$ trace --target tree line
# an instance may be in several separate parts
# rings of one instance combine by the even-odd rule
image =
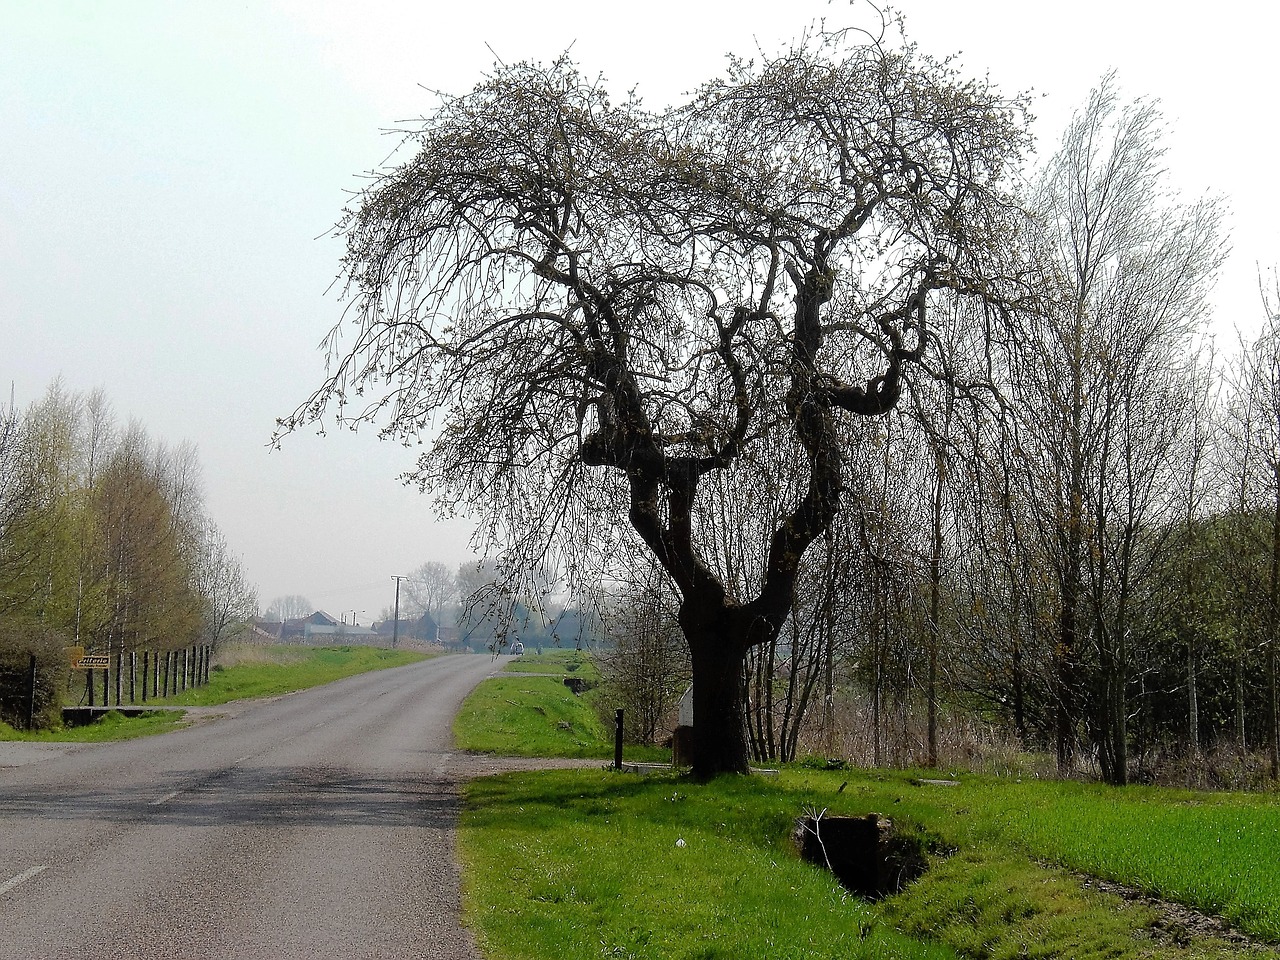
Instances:
[[[1125,100],[1106,76],[1046,157],[1031,154],[1026,103],[918,51],[886,17],[876,29],[817,28],[778,52],[729,61],[725,72],[666,109],[610,100],[601,80],[581,77],[571,60],[499,66],[469,93],[446,97],[404,136],[410,159],[376,172],[339,224],[350,309],[329,340],[330,376],[282,425],[378,422],[384,436],[427,444],[414,476],[444,510],[470,509],[503,552],[501,569],[532,592],[553,581],[608,595],[624,584],[656,613],[620,618],[679,637],[693,684],[695,774],[744,772],[750,759],[794,755],[817,716],[830,746],[850,683],[867,698],[858,720],[875,762],[943,762],[942,737],[956,710],[1054,758],[1063,773],[1085,766],[1120,784],[1168,756],[1202,771],[1204,753],[1225,742],[1242,762],[1262,747],[1278,773],[1275,662],[1280,531],[1275,414],[1267,412],[1268,331],[1222,358],[1207,336],[1209,294],[1228,248],[1221,201],[1209,194],[1187,202],[1172,188],[1165,162],[1165,123],[1154,100]]]
[[[26,688],[26,665],[31,654],[39,658],[41,676],[66,678],[67,646],[115,658],[216,646],[256,613],[256,596],[235,553],[204,508],[199,460],[193,446],[170,447],[151,438],[140,423],[119,424],[105,395],[100,390],[80,395],[55,382],[41,399],[22,412],[12,402],[0,411],[0,656],[5,720],[21,715],[13,703]],[[65,692],[52,682],[41,689],[41,707],[48,720]]]
[[[1248,785],[1279,776],[1276,649],[1280,587],[1280,300],[1274,276],[1261,278],[1258,318],[1237,318],[1259,331],[1220,351],[1207,334],[1207,296],[1226,249],[1220,202],[1182,203],[1167,187],[1160,114],[1152,101],[1122,101],[1108,76],[1074,118],[1027,199],[1042,294],[1033,308],[1013,312],[998,336],[959,309],[935,319],[936,365],[909,380],[903,401],[880,421],[851,423],[849,509],[805,558],[790,617],[775,639],[752,650],[744,672],[751,749],[755,760],[794,760],[799,750],[841,752],[840,708],[857,707],[857,719],[845,718],[843,746],[866,762],[938,765],[972,745],[955,729],[949,754],[938,725],[980,721],[1021,747],[1049,752],[1063,774],[1087,768],[1113,784],[1157,776],[1210,785]],[[669,682],[650,696],[668,712],[690,670],[681,658],[674,603],[651,585],[627,595],[616,635],[627,655],[647,660]],[[767,471],[729,503],[734,513],[710,528],[725,580],[751,564],[783,504]],[[785,457],[765,463],[786,470]]]

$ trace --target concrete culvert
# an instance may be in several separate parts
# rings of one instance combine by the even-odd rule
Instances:
[[[918,834],[896,829],[891,820],[877,813],[858,817],[844,816],[829,816],[824,813],[800,818],[793,836],[802,859],[830,870],[845,889],[858,896],[873,900],[897,893],[923,873],[927,864],[925,839]]]

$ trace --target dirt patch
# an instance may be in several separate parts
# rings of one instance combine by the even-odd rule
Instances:
[[[602,769],[608,766],[608,761],[598,759],[527,758],[460,752],[443,755],[438,770],[450,778],[460,780],[503,773],[556,769]]]
[[[1264,951],[1269,955],[1280,956],[1275,946],[1253,938],[1231,927],[1223,918],[1202,912],[1182,904],[1154,897],[1136,888],[1080,873],[1074,873],[1083,888],[1117,896],[1129,902],[1140,904],[1156,911],[1158,918],[1150,929],[1152,937],[1159,942],[1184,947],[1199,939],[1209,939],[1243,951]],[[1053,864],[1044,864],[1051,869],[1056,869]]]

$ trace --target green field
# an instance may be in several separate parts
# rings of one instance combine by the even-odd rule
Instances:
[[[1273,794],[1226,794],[963,775],[955,785],[928,782],[936,773],[881,771],[818,771],[796,766],[771,777],[723,778],[700,786],[670,772],[639,776],[598,769],[515,774],[478,780],[469,785],[461,835],[466,913],[490,958],[941,958],[1199,958],[1280,957],[1280,798]],[[828,873],[801,862],[790,838],[797,817],[822,811],[829,815],[879,813],[930,839],[929,870],[901,893],[872,905],[845,893]],[[556,725],[566,694],[556,678],[512,676],[483,685],[464,710],[467,745],[489,739],[492,750],[512,753],[511,730],[520,731],[526,755],[589,756],[591,736],[534,736],[539,725]],[[1224,918],[1255,941],[1252,945],[1222,938],[1178,904]],[[1099,883],[1101,879],[1168,902],[1172,908]],[[571,731],[588,730],[587,717],[568,714]]]

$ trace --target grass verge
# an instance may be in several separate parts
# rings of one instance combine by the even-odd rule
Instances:
[[[725,778],[703,786],[670,777],[641,778],[598,771],[561,771],[483,779],[470,785],[462,835],[468,912],[491,957],[833,957],[1116,958],[1120,959],[1277,957],[1280,951],[1212,939],[1145,904],[1083,886],[1075,871],[1085,871],[1225,915],[1251,935],[1275,941],[1280,927],[1280,806],[1275,797],[1198,795],[1142,788],[1115,789],[1068,783],[1021,783],[969,776],[957,787],[933,786],[904,773],[790,771],[768,778]],[[845,896],[828,874],[799,862],[787,839],[794,817],[823,808],[831,814],[880,812],[921,827],[953,851],[902,893],[872,906]]]
[[[166,705],[217,705],[240,699],[274,696],[309,688],[366,672],[402,666],[426,659],[429,655],[412,651],[361,646],[316,648],[282,645],[263,647],[250,646],[231,648],[217,657],[207,685],[191,689],[162,701]]]
[[[564,682],[565,677],[580,678],[593,686],[599,679],[598,671],[586,656],[575,651],[551,651],[523,656],[507,665],[508,674],[486,680],[467,698],[453,725],[455,741],[460,749],[511,756],[538,756],[604,760],[614,757],[613,729],[600,718],[605,712],[596,701],[599,691],[592,687],[577,695]],[[670,762],[670,751],[658,747],[626,744],[623,757],[630,762]]]
[[[361,673],[405,665],[425,659],[428,655],[411,651],[356,646],[321,648],[281,645],[276,646],[230,645],[219,652],[210,674],[210,684],[154,701],[156,706],[169,707],[218,705],[235,700],[279,695],[331,682]],[[182,713],[172,710],[159,710],[134,717],[109,712],[91,724],[26,733],[0,723],[0,740],[17,740],[41,742],[95,742],[126,739],[166,732],[182,724]]]
[[[154,711],[130,718],[116,712],[106,713],[93,722],[81,726],[65,727],[33,732],[19,731],[0,721],[0,741],[51,742],[103,742],[136,738],[170,731],[182,725],[183,714],[178,711]]]
[[[589,655],[580,651],[564,649],[546,649],[541,653],[526,653],[512,660],[505,669],[508,673],[555,673],[570,676],[580,676],[592,684],[599,681],[599,672]]]
[[[879,920],[869,907],[846,896],[829,875],[804,865],[784,847],[791,814],[755,781],[723,781],[709,787],[690,786],[671,778],[648,778],[598,771],[558,771],[480,779],[469,785],[460,843],[466,866],[464,896],[469,917],[490,960],[617,957],[686,960],[722,958],[923,958],[953,960],[957,955],[946,947],[913,941]]]
[[[455,742],[461,749],[514,756],[546,756],[580,758],[602,758],[612,755],[612,743],[596,712],[585,698],[573,694],[558,677],[514,675],[495,677],[485,681],[467,698],[454,723]]]

